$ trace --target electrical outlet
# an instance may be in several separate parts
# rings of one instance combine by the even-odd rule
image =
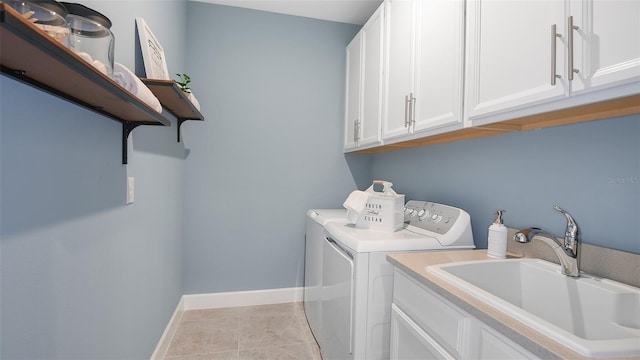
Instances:
[[[135,178],[133,177],[128,177],[127,180],[127,189],[126,204],[132,204],[134,201],[134,194]]]

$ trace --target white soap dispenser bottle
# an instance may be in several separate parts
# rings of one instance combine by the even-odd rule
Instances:
[[[496,213],[496,217],[493,224],[489,227],[488,232],[488,245],[487,256],[494,258],[506,258],[507,238],[508,229],[504,225],[502,216],[505,210],[498,210]]]

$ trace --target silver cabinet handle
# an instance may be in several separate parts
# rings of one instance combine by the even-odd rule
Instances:
[[[353,142],[356,143],[357,141],[357,120],[354,120],[353,123]]]
[[[574,30],[578,30],[579,27],[573,25],[573,16],[569,16],[567,20],[567,33],[568,55],[568,80],[573,80],[574,74],[580,72],[574,68],[574,55],[573,34]]]
[[[409,118],[409,126],[413,125],[414,127],[415,125],[415,107],[416,99],[413,95],[413,93],[410,93],[409,112],[410,113]]]
[[[405,98],[405,112],[404,127],[408,127],[409,125],[409,112],[410,100],[409,95],[406,95]]]
[[[557,48],[556,43],[557,43],[556,39],[562,35],[557,34],[556,28],[556,24],[551,25],[551,85],[554,86],[556,85],[556,79],[561,78],[561,76],[556,73],[556,68]]]

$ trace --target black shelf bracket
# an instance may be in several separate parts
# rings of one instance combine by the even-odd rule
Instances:
[[[177,124],[177,142],[180,143],[181,141],[181,125],[186,121],[190,119],[181,118],[177,118],[178,123]]]
[[[122,135],[122,164],[125,165],[128,163],[128,139],[129,135],[136,127],[144,125],[149,125],[158,126],[156,125],[164,126],[164,124],[154,122],[134,121],[122,121],[123,128]]]

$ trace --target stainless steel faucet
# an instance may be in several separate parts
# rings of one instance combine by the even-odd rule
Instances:
[[[575,221],[571,215],[555,204],[554,209],[564,215],[567,220],[567,224],[564,237],[563,239],[542,231],[541,229],[536,227],[520,230],[514,235],[514,241],[522,243],[527,243],[533,240],[540,240],[550,245],[560,260],[562,270],[562,274],[574,277],[579,277],[578,252],[579,248],[578,233],[578,227]]]

